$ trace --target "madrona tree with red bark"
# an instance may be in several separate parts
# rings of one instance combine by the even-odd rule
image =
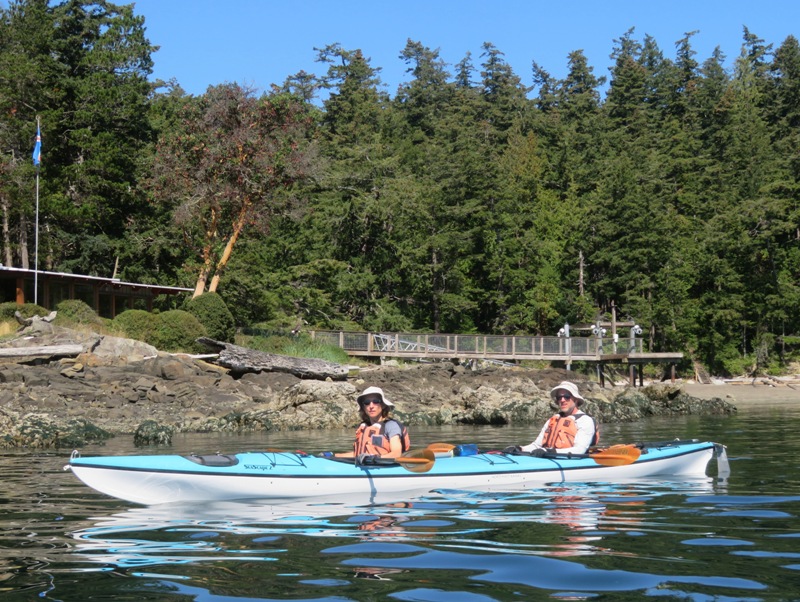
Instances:
[[[172,204],[174,220],[183,233],[186,243],[196,251],[199,269],[193,297],[206,292],[215,292],[237,241],[247,229],[266,234],[272,217],[283,205],[281,199],[292,184],[309,174],[315,153],[311,137],[313,121],[312,108],[289,94],[275,93],[258,96],[251,90],[235,84],[225,84],[209,88],[203,96],[186,98],[174,126],[160,138],[156,152],[152,188],[154,201]]]

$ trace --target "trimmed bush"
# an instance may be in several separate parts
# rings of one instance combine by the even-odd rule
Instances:
[[[156,320],[149,340],[145,341],[162,351],[173,352],[199,353],[206,350],[196,342],[197,338],[207,336],[206,330],[196,317],[187,311],[179,310],[170,310],[153,316]]]
[[[57,316],[55,322],[62,325],[67,324],[98,325],[102,322],[96,312],[87,304],[83,300],[73,299],[62,301],[56,305]]]
[[[152,314],[144,310],[131,309],[123,312],[117,315],[112,322],[113,329],[119,332],[124,337],[145,342],[149,342],[158,319],[158,314]]]
[[[34,316],[38,316],[42,317],[47,316],[50,312],[45,308],[35,304],[30,303],[26,303],[22,305],[18,305],[14,302],[5,302],[0,304],[0,320],[6,320],[15,321],[15,312],[19,311],[23,318],[29,318]]]
[[[209,292],[192,299],[188,299],[184,304],[185,310],[194,315],[205,328],[208,337],[225,342],[235,342],[236,329],[234,317],[221,297],[217,293]]]

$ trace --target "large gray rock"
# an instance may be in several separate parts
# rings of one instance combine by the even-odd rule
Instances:
[[[158,356],[159,352],[155,347],[143,342],[125,338],[105,335],[101,338],[98,343],[93,349],[92,352],[98,359],[103,360],[113,359],[114,361],[133,362],[141,361],[147,358],[152,358]]]

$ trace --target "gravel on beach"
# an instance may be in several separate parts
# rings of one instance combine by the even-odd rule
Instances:
[[[783,406],[793,404],[800,404],[800,384],[791,383],[770,385],[758,382],[754,384],[743,382],[734,384],[728,383],[701,384],[697,383],[687,383],[682,386],[687,394],[695,398],[704,399],[720,398],[731,403],[739,408],[757,406],[770,405]]]

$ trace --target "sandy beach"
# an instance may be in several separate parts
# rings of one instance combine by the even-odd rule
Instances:
[[[738,384],[722,383],[707,384],[685,383],[683,387],[687,394],[700,399],[710,399],[718,397],[733,404],[739,408],[766,405],[770,406],[779,405],[800,405],[800,384],[783,384],[769,385],[761,383],[753,384],[743,382]]]

